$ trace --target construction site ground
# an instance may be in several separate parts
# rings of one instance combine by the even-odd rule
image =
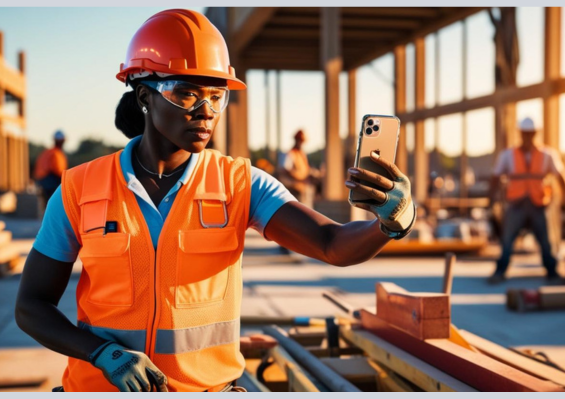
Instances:
[[[345,296],[350,303],[359,307],[375,308],[375,282],[380,281],[392,282],[412,292],[441,292],[444,269],[444,257],[377,257],[362,264],[345,268],[334,267],[298,254],[282,250],[275,243],[267,241],[254,231],[249,231],[246,238],[246,247],[243,258],[244,295],[241,315],[324,317],[346,315],[321,296],[324,291],[337,291]],[[492,246],[485,256],[459,256],[454,271],[453,289],[451,299],[453,325],[506,347],[522,347],[545,351],[556,355],[553,359],[565,364],[565,337],[562,330],[565,325],[565,311],[544,311],[520,313],[507,310],[505,293],[508,288],[524,288],[535,289],[546,284],[539,253],[518,254],[513,257],[507,281],[498,285],[488,285],[486,279],[493,272],[498,246]],[[12,382],[16,385],[26,382],[29,386],[13,387],[2,391],[46,391],[59,384],[66,362],[65,357],[45,349],[18,328],[14,319],[14,305],[25,257],[31,248],[39,223],[35,221],[7,221],[7,228],[14,233],[14,244],[18,246],[22,257],[13,275],[0,279],[0,385]],[[75,290],[81,268],[80,262],[76,262],[70,283],[58,307],[72,320],[76,320]],[[559,272],[565,276],[565,267],[561,264]]]

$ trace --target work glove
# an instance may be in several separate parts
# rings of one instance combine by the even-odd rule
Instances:
[[[168,392],[166,376],[155,366],[148,356],[141,352],[131,350],[113,342],[109,342],[104,344],[94,351],[89,357],[89,361],[96,367],[101,370],[108,381],[115,386],[122,392],[151,392],[154,388],[159,392]]]
[[[416,216],[415,206],[411,196],[411,185],[408,177],[401,172],[395,164],[381,157],[373,151],[370,157],[372,161],[383,167],[389,173],[391,178],[360,168],[351,168],[347,170],[356,181],[350,180],[346,181],[346,186],[352,190],[365,195],[375,200],[374,203],[354,203],[355,206],[373,213],[379,219],[381,231],[392,238],[399,239],[407,235],[413,226]],[[381,188],[376,189],[367,185],[366,181]]]

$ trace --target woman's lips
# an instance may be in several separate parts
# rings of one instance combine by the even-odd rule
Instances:
[[[189,129],[189,131],[197,136],[202,140],[205,140],[209,138],[211,134],[211,129],[208,129],[203,127],[201,128]]]

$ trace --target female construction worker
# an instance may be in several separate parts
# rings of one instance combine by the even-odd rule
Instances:
[[[280,183],[241,158],[235,159],[205,148],[228,101],[229,91],[246,89],[229,64],[227,48],[219,31],[200,13],[184,10],[167,10],[150,17],[133,37],[117,78],[134,88],[125,94],[116,110],[116,126],[132,139],[124,150],[65,171],[61,185],[49,203],[43,224],[26,263],[17,300],[16,317],[19,327],[46,347],[70,357],[63,378],[64,391],[226,391],[245,369],[240,349],[239,324],[242,293],[241,260],[246,229],[250,226],[284,247],[334,265],[343,266],[356,264],[374,257],[391,238],[400,238],[409,233],[415,217],[408,179],[389,161],[375,157],[374,161],[389,170],[393,180],[358,169],[349,169],[357,182],[347,181],[347,187],[371,196],[376,203],[364,206],[379,219],[339,224],[297,202]],[[56,308],[67,285],[77,255],[84,264],[76,290],[78,313],[76,326]],[[378,184],[383,190],[373,190],[363,182]]]

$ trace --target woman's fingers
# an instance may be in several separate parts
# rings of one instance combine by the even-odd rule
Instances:
[[[371,152],[370,157],[372,161],[384,167],[391,175],[394,179],[404,178],[405,176],[396,165],[392,162],[381,157],[375,152]]]
[[[390,190],[394,187],[394,183],[389,179],[383,176],[365,169],[355,168],[350,168],[348,171],[351,175],[357,179],[369,182],[378,186],[382,188],[386,191]]]
[[[348,180],[344,183],[347,187],[356,192],[364,195],[374,199],[379,203],[383,203],[386,201],[387,197],[386,193],[376,189],[369,187],[363,185],[352,181]]]

